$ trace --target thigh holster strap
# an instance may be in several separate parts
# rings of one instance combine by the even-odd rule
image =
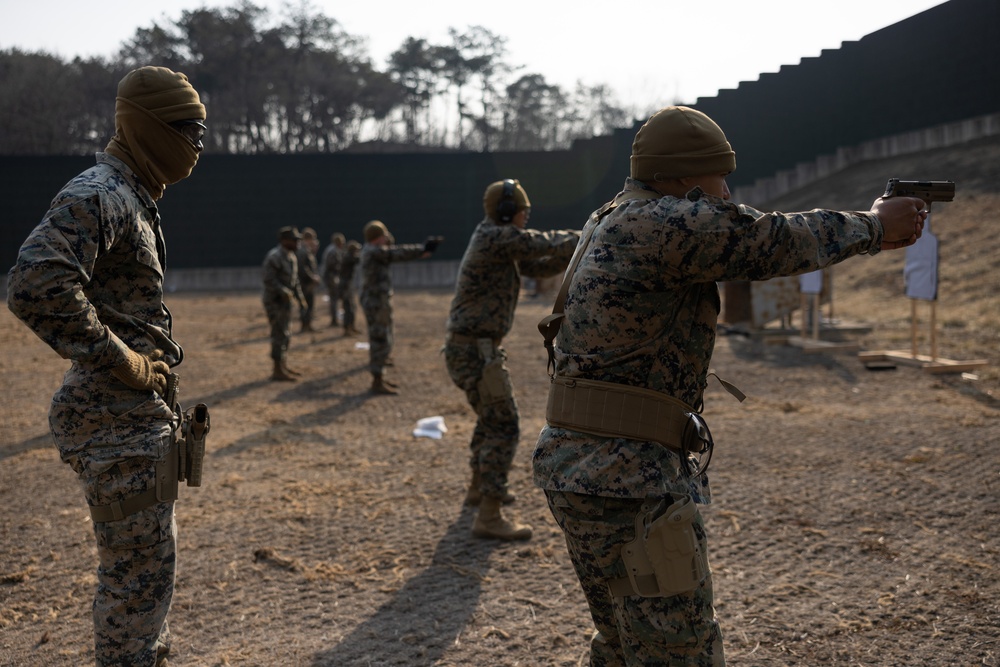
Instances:
[[[96,523],[101,522],[118,521],[158,503],[176,500],[178,496],[178,466],[176,444],[170,447],[166,459],[155,464],[155,471],[156,477],[154,486],[140,493],[109,504],[89,507],[92,519]]]
[[[147,508],[158,502],[155,488],[150,488],[144,492],[107,505],[95,506],[90,506],[91,519],[96,523],[101,522],[118,521]]]

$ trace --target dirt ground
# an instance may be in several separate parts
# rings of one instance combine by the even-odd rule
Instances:
[[[462,506],[473,414],[447,376],[440,352],[450,293],[402,291],[396,293],[397,339],[391,376],[402,386],[401,396],[371,396],[362,341],[328,328],[294,336],[289,362],[305,374],[298,384],[270,383],[266,321],[257,293],[179,294],[168,298],[187,357],[180,369],[184,403],[208,402],[213,418],[203,487],[182,489],[177,508],[180,571],[170,621],[176,639],[171,666],[586,665],[592,625],[558,529],[530,478],[530,453],[544,419],[545,355],[535,324],[552,305],[546,298],[522,297],[514,331],[506,342],[522,416],[522,440],[511,479],[518,498],[511,511],[536,528],[530,543],[504,544],[471,538],[472,511]],[[916,366],[869,372],[852,352],[810,353],[763,338],[720,336],[714,366],[750,396],[742,405],[712,383],[705,411],[718,444],[711,470],[716,503],[706,511],[719,614],[731,665],[1000,665],[1000,542],[995,531],[1000,514],[1000,386],[995,327],[979,336],[945,336],[942,345],[951,353],[960,339],[994,351],[991,365],[972,379],[928,374]],[[74,474],[59,460],[46,432],[47,403],[67,366],[4,309],[0,313],[0,368],[5,379],[0,429],[0,665],[79,665],[93,661],[90,608],[96,559],[91,526]],[[906,305],[874,294],[843,304],[841,315],[878,325],[859,342],[877,350],[905,330]],[[418,418],[442,415],[448,430],[441,441],[411,435]]]

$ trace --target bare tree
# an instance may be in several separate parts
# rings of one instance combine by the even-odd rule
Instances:
[[[481,150],[550,150],[567,147],[574,138],[604,133],[630,122],[608,86],[578,86],[571,96],[536,73],[509,82],[517,68],[506,61],[506,39],[480,26],[449,30],[450,44],[438,45],[410,37],[392,54],[385,72],[374,67],[360,39],[345,32],[337,21],[317,10],[311,0],[286,5],[279,19],[248,0],[242,0],[231,6],[183,11],[177,21],[163,21],[138,29],[110,61],[77,59],[69,63],[46,53],[0,52],[0,152],[11,154],[79,154],[102,149],[113,131],[114,91],[124,73],[137,66],[155,64],[186,72],[208,108],[210,130],[205,141],[207,151],[251,154],[274,152],[293,153],[339,151],[370,139],[407,142],[413,146]]]
[[[0,152],[9,155],[33,155],[87,153],[103,147],[109,137],[108,119],[114,118],[114,83],[104,93],[104,104],[92,108],[91,112],[81,112],[92,100],[90,82],[82,73],[92,74],[91,61],[77,60],[68,65],[55,56],[42,53],[28,53],[13,49],[0,52],[0,79],[3,83],[3,93],[0,97]],[[99,122],[93,111],[105,111],[105,118]]]
[[[389,71],[391,77],[405,90],[405,103],[403,107],[404,137],[407,142],[415,144],[423,143],[430,134],[431,124],[429,114],[431,100],[440,92],[443,67],[440,51],[423,39],[415,39],[411,37],[406,39],[399,49],[391,54]]]
[[[502,114],[500,88],[505,77],[516,70],[504,61],[507,53],[506,46],[506,38],[496,34],[481,26],[471,26],[463,33],[459,33],[453,29],[449,31],[453,41],[453,46],[461,56],[468,80],[475,80],[478,85],[479,97],[478,101],[479,113],[463,113],[462,120],[472,120],[480,141],[479,148],[484,151],[492,150],[494,135],[502,123]]]
[[[561,119],[567,110],[567,97],[558,86],[548,84],[540,74],[531,74],[523,76],[506,88],[506,100],[504,106],[504,120],[499,147],[504,150],[552,150],[562,147],[567,143],[562,135],[567,128]]]
[[[612,89],[605,84],[590,86],[578,82],[571,99],[572,116],[566,118],[569,140],[598,136],[611,133],[616,129],[630,126],[633,120],[631,116],[619,103]]]

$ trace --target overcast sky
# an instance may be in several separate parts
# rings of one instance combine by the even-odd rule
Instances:
[[[337,20],[350,35],[366,38],[369,53],[377,66],[383,68],[388,55],[410,36],[448,44],[447,29],[479,25],[507,38],[508,64],[523,67],[518,73],[537,73],[570,91],[579,80],[589,85],[609,83],[625,106],[638,111],[676,102],[690,103],[780,68],[862,37],[942,3],[938,0],[667,0],[643,3],[584,0],[507,0],[498,3],[473,0],[437,0],[420,4],[398,0],[365,1],[313,0],[308,5]],[[238,1],[174,0],[151,2],[140,0],[0,0],[0,49],[44,50],[69,60],[76,56],[110,56],[141,27],[171,23],[184,11],[206,7],[235,7]],[[286,0],[255,0],[279,17]]]

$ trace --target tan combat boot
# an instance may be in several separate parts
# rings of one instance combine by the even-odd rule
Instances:
[[[481,498],[479,510],[473,524],[472,531],[474,536],[482,538],[490,538],[511,541],[521,541],[530,539],[532,535],[532,527],[507,520],[501,513],[501,499],[487,496]]]
[[[482,497],[480,489],[480,483],[481,479],[478,470],[472,472],[472,479],[467,490],[467,494],[463,503],[470,506],[479,507]],[[503,506],[513,503],[516,499],[516,495],[509,492],[505,491],[502,501]]]
[[[275,361],[273,372],[271,378],[272,381],[279,381],[292,382],[297,381],[295,377],[287,373],[285,368],[280,361]]]
[[[466,497],[465,496],[464,504],[472,506],[478,506],[481,501],[481,493],[479,488],[480,482],[480,475],[478,470],[474,470],[472,474],[472,478],[468,487]]]
[[[371,392],[375,394],[386,395],[397,395],[398,391],[389,386],[384,382],[381,374],[373,374],[373,382],[371,388]]]

